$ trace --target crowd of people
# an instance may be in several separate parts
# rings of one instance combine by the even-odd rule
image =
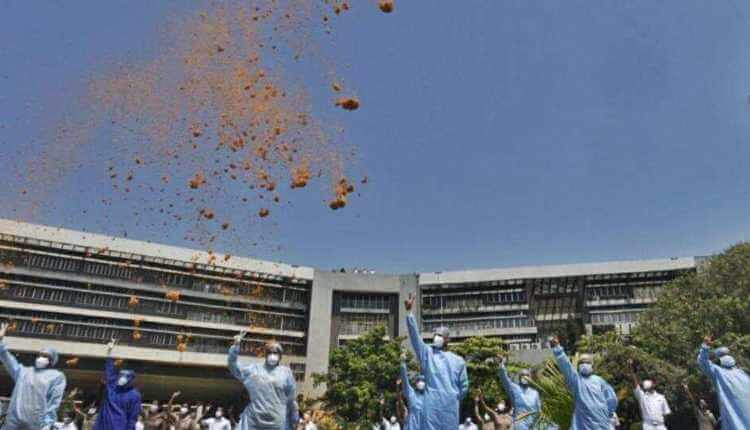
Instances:
[[[144,405],[140,393],[135,386],[136,372],[116,368],[112,355],[117,343],[115,338],[108,342],[104,373],[106,390],[100,402],[84,407],[78,406],[58,419],[66,385],[65,374],[54,368],[58,360],[58,353],[52,348],[41,349],[32,366],[22,366],[8,350],[3,341],[9,324],[0,325],[0,359],[15,383],[5,414],[2,430],[77,430],[78,425],[85,430],[195,430],[317,430],[312,413],[305,413],[300,419],[295,379],[290,368],[280,364],[284,348],[274,341],[266,345],[264,363],[240,364],[240,345],[247,332],[238,334],[228,352],[228,370],[246,388],[250,401],[241,413],[225,412],[224,407],[205,404],[190,405],[174,403],[181,393],[175,392],[165,405],[155,401]],[[544,422],[541,415],[544,399],[532,384],[533,374],[527,369],[521,370],[514,378],[508,372],[504,356],[494,358],[499,366],[498,376],[510,403],[501,402],[494,408],[488,406],[481,392],[474,399],[473,417],[460,421],[460,402],[469,394],[469,381],[466,363],[462,357],[447,350],[451,333],[444,327],[435,330],[431,345],[424,342],[412,310],[415,298],[411,296],[405,302],[407,332],[421,371],[412,381],[408,373],[406,352],[401,355],[400,387],[401,395],[396,406],[396,415],[384,416],[385,402],[381,400],[379,420],[373,424],[373,430],[467,430],[502,430],[558,429],[556,424]],[[710,357],[712,340],[707,337],[699,350],[698,364],[715,388],[720,408],[719,417],[715,417],[703,399],[696,400],[685,385],[686,392],[695,406],[701,430],[716,429],[719,422],[722,430],[750,430],[750,376],[738,367],[728,348],[721,347],[713,351],[719,363],[712,362]],[[611,430],[619,427],[617,414],[618,398],[612,386],[594,372],[594,356],[583,354],[574,366],[556,337],[551,337],[550,348],[575,403],[570,430]],[[633,384],[633,392],[640,408],[643,430],[666,430],[665,419],[671,412],[666,398],[656,390],[656,383],[651,379],[639,380],[631,360],[628,375]]]

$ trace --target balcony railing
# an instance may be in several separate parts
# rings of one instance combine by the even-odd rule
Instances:
[[[191,304],[180,301],[173,301],[161,298],[74,288],[61,287],[39,283],[6,279],[0,281],[5,288],[0,289],[0,298],[22,302],[47,304],[121,312],[133,314],[149,315],[197,321],[241,325],[245,326],[249,325],[266,329],[303,331],[307,329],[306,315],[285,313],[259,309],[240,309],[222,306],[212,306],[195,303]]]

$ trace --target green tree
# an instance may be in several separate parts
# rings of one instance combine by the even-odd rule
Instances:
[[[470,384],[470,393],[461,405],[465,414],[473,417],[474,399],[481,389],[489,405],[495,404],[502,399],[507,399],[498,376],[498,368],[499,364],[496,359],[497,355],[507,356],[503,340],[499,338],[477,337],[472,337],[459,344],[451,345],[449,350],[465,358]],[[509,370],[519,370],[517,363],[510,363]]]
[[[378,418],[379,400],[384,397],[386,402],[386,407],[393,407],[396,394],[396,384],[400,371],[400,358],[403,338],[386,339],[386,328],[381,326],[332,351],[329,362],[329,370],[327,374],[314,374],[313,379],[315,385],[326,384],[326,391],[321,399],[327,410],[333,412],[343,423],[352,423],[362,426]],[[410,368],[414,368],[410,357]]]
[[[625,379],[627,359],[632,358],[637,362],[636,371],[641,378],[648,377],[657,380],[659,391],[665,394],[674,413],[668,420],[671,428],[692,428],[696,425],[681,384],[688,383],[695,394],[713,404],[715,396],[708,381],[699,370],[696,361],[699,346],[704,336],[709,335],[717,339],[716,345],[728,345],[740,365],[746,367],[750,361],[750,264],[750,243],[743,243],[730,248],[723,253],[710,259],[704,270],[675,279],[664,287],[655,304],[645,311],[629,339],[612,332],[594,336],[584,336],[577,344],[578,352],[591,352],[597,354],[596,372],[607,379],[615,388],[621,401],[618,413],[626,422],[636,422],[639,418],[639,411],[632,393],[632,383]]]

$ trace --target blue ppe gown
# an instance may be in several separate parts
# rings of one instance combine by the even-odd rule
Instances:
[[[403,388],[403,393],[407,401],[408,413],[407,419],[405,425],[405,430],[421,430],[424,419],[424,410],[423,406],[424,400],[424,393],[414,389],[409,381],[408,371],[405,363],[402,363],[401,368],[401,376]]]
[[[243,366],[238,363],[239,351],[239,346],[235,345],[229,349],[228,364],[231,374],[243,384],[249,395],[250,401],[240,417],[236,430],[249,430],[253,429],[274,430],[291,430],[296,426],[299,420],[298,407],[296,401],[296,383],[292,372],[289,367],[279,365],[271,367],[266,364],[251,364]]]
[[[469,388],[469,383],[465,361],[456,354],[426,345],[423,340],[415,319],[410,313],[407,317],[407,325],[411,343],[419,361],[426,385],[423,403],[424,411],[421,429],[428,430],[455,430],[459,427],[460,401],[467,395]]]
[[[575,408],[570,430],[611,430],[610,418],[617,408],[618,402],[616,395],[612,387],[603,379],[595,374],[585,377],[579,374],[573,366],[562,347],[558,346],[552,349],[556,361],[565,378],[566,384],[573,396],[575,404]]]
[[[30,366],[21,366],[15,357],[9,352],[5,343],[0,340],[0,360],[15,383],[7,410],[6,420],[2,430],[39,430],[47,426],[52,426],[57,420],[57,412],[62,400],[66,385],[66,378],[62,372],[50,368],[40,369]],[[50,367],[55,365],[58,355],[51,350],[47,350],[51,357]]]
[[[698,363],[701,369],[711,380],[717,393],[721,416],[721,429],[726,430],[745,430],[750,429],[750,378],[746,372],[736,366],[729,368],[725,368],[712,363],[709,358],[710,347],[703,343],[698,358]]]
[[[107,358],[105,365],[106,389],[106,398],[100,409],[99,414],[93,430],[134,430],[138,417],[142,410],[141,403],[141,394],[134,386],[135,373],[129,370],[117,371],[112,358]],[[125,386],[121,386],[116,385],[121,374],[129,379]]]
[[[505,368],[501,366],[499,370],[500,379],[505,390],[511,400],[513,408],[513,430],[528,430],[532,428],[537,420],[538,416],[542,409],[542,404],[538,391],[528,386],[524,388],[519,384],[512,381]],[[527,414],[529,418],[522,418]]]

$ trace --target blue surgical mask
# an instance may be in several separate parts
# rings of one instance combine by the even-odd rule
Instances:
[[[725,355],[719,358],[719,360],[722,367],[727,368],[731,368],[735,367],[736,363],[735,359],[731,356],[729,355]]]
[[[593,372],[593,365],[590,363],[583,363],[579,365],[579,372],[582,376],[586,377],[591,375]]]

